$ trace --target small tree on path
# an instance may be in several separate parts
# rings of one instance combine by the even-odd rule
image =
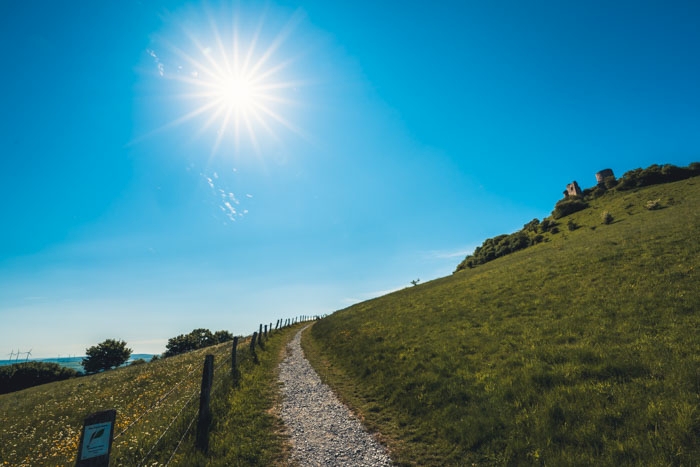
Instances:
[[[95,346],[90,347],[86,349],[87,356],[83,359],[81,363],[86,373],[94,373],[103,370],[108,370],[120,366],[128,360],[132,353],[132,349],[126,347],[126,342],[120,340],[108,339],[103,342]]]

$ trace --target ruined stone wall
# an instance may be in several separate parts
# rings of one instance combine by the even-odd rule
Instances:
[[[605,179],[609,177],[613,177],[614,179],[614,174],[612,170],[613,169],[603,169],[595,174],[596,180],[598,185],[602,185],[603,184]]]
[[[575,196],[581,196],[582,192],[579,186],[576,181],[573,181],[573,182],[567,185],[564,193],[566,197]]]

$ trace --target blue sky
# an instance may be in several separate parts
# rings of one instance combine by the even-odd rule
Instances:
[[[450,274],[463,257],[486,238],[516,230],[531,219],[547,217],[568,182],[576,179],[583,188],[595,184],[594,172],[610,166],[616,174],[655,163],[685,165],[700,158],[700,28],[700,6],[694,2],[499,2],[485,1],[437,2],[289,1],[264,3],[167,1],[50,2],[0,2],[1,124],[0,219],[0,355],[21,349],[39,357],[76,354],[107,338],[125,339],[136,352],[161,353],[168,338],[201,327],[244,334],[281,317],[328,313],[392,290]],[[247,95],[214,84],[237,64],[248,73]]]

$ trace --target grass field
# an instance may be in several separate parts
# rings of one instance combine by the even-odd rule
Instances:
[[[117,418],[110,465],[124,466],[147,465],[282,465],[285,459],[285,443],[277,419],[273,414],[278,395],[275,371],[286,343],[299,326],[292,326],[273,333],[257,351],[258,363],[254,363],[249,352],[249,338],[238,345],[239,377],[235,387],[230,365],[231,342],[150,363],[126,367],[95,375],[47,384],[0,396],[0,465],[25,466],[47,466],[74,465],[83,421],[87,415],[102,410],[117,409]],[[208,455],[199,454],[194,448],[195,419],[198,408],[204,356],[210,353],[215,356],[215,372],[211,403],[213,418]]]
[[[547,235],[547,241],[475,268],[350,307],[316,323],[303,342],[307,354],[321,374],[364,419],[370,428],[381,432],[395,459],[403,465],[700,465],[700,178],[606,195],[591,202],[591,207],[560,220],[560,233]],[[566,228],[569,217],[580,227],[571,231]],[[648,210],[647,203],[656,200],[660,209]],[[613,216],[607,225],[602,220],[605,210]]]

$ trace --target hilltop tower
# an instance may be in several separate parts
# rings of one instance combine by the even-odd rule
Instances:
[[[604,182],[606,178],[611,177],[614,179],[615,177],[613,172],[612,169],[607,168],[600,171],[595,174],[596,179],[598,187],[599,186],[604,185]]]
[[[576,181],[574,181],[566,186],[566,190],[564,192],[565,197],[581,196],[582,192],[579,186]]]

